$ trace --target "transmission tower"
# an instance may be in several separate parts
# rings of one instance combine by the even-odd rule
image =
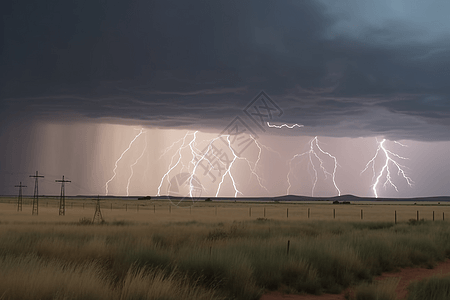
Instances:
[[[28,187],[23,185],[22,186],[22,182],[19,183],[21,184],[14,186],[19,188],[18,203],[17,211],[22,211],[22,188],[24,187]]]
[[[64,179],[64,174],[62,177],[62,180],[55,180],[55,182],[57,182],[61,183],[61,191],[59,209],[59,215],[65,215],[66,206],[65,205],[65,183],[72,182]]]
[[[101,211],[100,200],[99,195],[97,199],[95,211],[93,219],[93,223],[98,222],[98,223],[102,223],[104,222]]]
[[[40,178],[44,178],[44,176],[40,175],[38,175],[38,171],[37,170],[35,175],[30,175],[29,177],[35,178],[35,186],[33,200],[32,215],[38,215],[38,202],[39,198],[38,193],[38,179]]]

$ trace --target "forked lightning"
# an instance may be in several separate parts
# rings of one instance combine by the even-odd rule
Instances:
[[[325,176],[325,180],[329,176],[331,176],[333,184],[339,196],[341,195],[340,189],[338,187],[335,180],[338,163],[336,157],[325,151],[320,147],[318,138],[316,135],[310,142],[310,150],[304,153],[296,154],[290,159],[289,164],[289,171],[287,175],[287,179],[288,185],[287,192],[288,196],[292,185],[290,181],[290,175],[292,171],[292,163],[296,158],[308,155],[309,160],[309,164],[310,164],[314,172],[313,182],[313,186],[311,191],[311,195],[314,196],[315,189],[318,179],[318,173],[314,163],[313,157],[319,162],[319,166],[322,170]],[[333,159],[334,163],[333,171],[329,172],[324,166],[324,160],[318,155],[320,154],[314,149],[317,148],[321,154],[325,155]]]
[[[398,163],[395,159],[396,158],[404,160],[409,159],[392,152],[386,148],[384,144],[387,139],[383,139],[380,143],[377,139],[378,146],[374,156],[366,165],[361,174],[365,172],[371,164],[373,172],[373,176],[372,180],[375,180],[372,189],[375,197],[378,198],[379,196],[377,190],[380,181],[384,173],[386,178],[386,179],[382,186],[386,187],[389,183],[398,193],[398,188],[393,182],[391,176],[390,164],[394,165],[397,169],[397,174],[402,176],[406,182],[411,188],[413,182],[411,178],[407,176],[404,170],[405,166]],[[378,175],[376,175],[375,164],[375,160],[378,156],[380,152],[381,149],[385,157],[385,160],[382,168]],[[408,147],[400,142],[395,141],[393,142],[404,147]]]
[[[260,187],[268,191],[266,187],[262,184],[262,180],[257,172],[258,164],[261,158],[262,147],[263,148],[273,151],[273,150],[257,142],[255,138],[250,135],[251,138],[258,149],[258,156],[255,163],[250,162],[247,158],[238,156],[231,145],[230,135],[222,135],[210,140],[208,146],[204,152],[200,151],[197,146],[197,135],[198,131],[194,132],[195,133],[189,132],[181,139],[171,145],[171,146],[164,150],[162,157],[177,144],[181,142],[181,144],[174,155],[172,157],[168,169],[161,179],[158,189],[157,195],[160,196],[163,183],[166,178],[170,186],[169,175],[177,166],[181,166],[182,170],[187,169],[190,175],[188,179],[189,181],[189,194],[191,198],[193,196],[192,192],[194,189],[194,181],[197,180],[195,176],[200,163],[205,162],[211,170],[216,170],[213,163],[208,158],[208,157],[216,159],[218,163],[224,166],[224,173],[221,174],[220,181],[215,192],[215,196],[218,197],[221,191],[224,181],[227,176],[230,178],[233,188],[235,197],[243,194],[238,188],[233,172],[233,168],[237,160],[243,160],[247,163],[251,173],[251,175],[255,176]],[[225,138],[227,147],[232,157],[228,165],[219,158],[213,150],[213,145],[219,138]],[[189,167],[183,164],[183,156],[182,151],[185,149],[189,149],[192,158],[189,163]]]

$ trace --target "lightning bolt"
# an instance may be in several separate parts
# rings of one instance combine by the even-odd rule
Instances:
[[[129,186],[134,173],[133,168],[139,161],[143,156],[145,152],[147,149],[147,138],[145,135],[145,146],[141,154],[131,166],[130,164],[131,173],[128,179],[127,184],[126,190],[127,192],[127,198],[129,195]]]
[[[194,189],[193,181],[195,180],[195,175],[197,168],[202,161],[206,161],[209,166],[214,169],[213,165],[206,156],[210,153],[222,164],[225,165],[212,151],[212,146],[215,141],[224,136],[223,135],[215,138],[210,141],[208,146],[206,150],[202,155],[199,149],[195,146],[197,131],[192,135],[194,136],[191,141],[187,145],[186,138],[192,133],[187,133],[183,139],[182,137],[182,143],[180,147],[172,157],[170,165],[168,170],[163,176],[161,180],[160,184],[158,188],[158,196],[160,196],[161,188],[165,178],[167,178],[173,169],[175,169],[178,165],[182,165],[182,169],[187,168],[182,162],[182,150],[189,147],[191,151],[192,157],[190,164],[195,166],[190,173],[189,179],[188,177],[190,188],[189,194],[192,199],[192,192]],[[216,192],[216,197],[218,196],[222,184],[225,179],[226,175],[228,175],[232,181],[235,192],[235,196],[241,192],[237,189],[235,181],[231,171],[234,162],[238,157],[232,148],[229,140],[229,136],[226,136],[227,138],[228,147],[233,155],[234,157],[232,161],[221,178],[221,181]],[[172,149],[176,143],[180,141],[177,141],[170,146]],[[174,164],[175,157],[178,156],[177,160]],[[167,153],[168,149],[162,154]]]
[[[240,159],[244,159],[247,163],[251,171],[251,175],[255,176],[260,187],[266,190],[266,192],[269,192],[267,188],[262,184],[262,180],[261,178],[256,171],[257,168],[261,159],[262,151],[263,148],[267,150],[277,154],[281,159],[281,155],[276,151],[260,143],[251,135],[249,135],[258,149],[258,153],[257,158],[252,168],[251,162],[248,159],[244,158],[238,158]]]
[[[189,185],[189,195],[192,199],[195,188],[194,183],[200,183],[196,177],[197,169],[201,162],[206,162],[208,170],[219,170],[211,160],[216,161],[216,165],[224,166],[224,173],[221,172],[220,181],[215,192],[215,197],[219,196],[221,189],[226,178],[229,177],[231,181],[235,197],[243,193],[238,189],[238,185],[234,176],[235,162],[239,160],[245,161],[250,169],[251,175],[256,177],[259,185],[267,191],[267,188],[262,184],[262,180],[257,171],[263,149],[265,149],[276,152],[270,148],[257,142],[253,136],[249,135],[258,149],[257,160],[253,163],[245,157],[238,156],[231,145],[230,135],[222,135],[208,141],[208,146],[201,152],[197,146],[197,136],[198,130],[194,133],[188,133],[183,137],[164,150],[160,158],[167,154],[172,148],[181,143],[176,152],[172,157],[167,171],[162,177],[158,189],[158,196],[161,196],[161,189],[165,179],[167,178],[170,187],[169,175],[177,166],[181,166],[182,170],[186,168],[190,175],[188,179]],[[220,138],[224,138],[228,149],[233,158],[227,163],[218,157],[213,148],[214,143]],[[183,150],[190,148],[191,159],[187,167],[183,163]],[[194,136],[190,139],[188,139],[189,136]],[[202,186],[205,191],[206,189]]]
[[[341,193],[335,181],[335,177],[338,164],[336,157],[325,151],[321,149],[317,137],[315,137],[316,145],[317,147],[321,152],[334,160],[334,164],[333,173],[329,175],[333,176],[332,177],[332,181],[334,186],[337,191],[339,196],[341,195]],[[329,173],[325,171],[325,169],[322,164],[322,160],[321,162],[321,167],[324,171],[325,172],[329,174]]]
[[[408,147],[408,146],[397,141],[395,141],[393,142],[403,147]]]
[[[165,148],[163,152],[160,156],[159,159],[160,159],[166,155],[175,145],[183,141],[187,138],[187,135],[193,135],[191,134],[193,133],[189,132],[182,138],[181,138],[174,142],[169,147]]]
[[[170,187],[170,182],[168,178],[169,175],[172,170],[176,168],[179,164],[181,164],[184,170],[185,165],[181,162],[182,156],[182,150],[190,146],[186,144],[186,140],[189,135],[193,135],[193,140],[189,143],[191,143],[196,140],[196,135],[198,131],[193,132],[195,133],[189,132],[187,132],[185,136],[181,139],[175,142],[168,148],[164,151],[163,155],[167,153],[170,149],[174,147],[174,145],[180,141],[182,141],[182,143],[180,147],[172,157],[170,162],[168,171],[164,174],[158,187],[157,196],[160,196],[161,188],[165,178],[167,178]],[[175,164],[174,162],[175,158],[178,154],[178,158],[176,162]]]
[[[336,157],[325,151],[320,147],[318,137],[316,136],[309,142],[310,146],[310,150],[306,152],[302,153],[296,154],[290,159],[289,164],[289,171],[287,175],[288,188],[287,189],[287,194],[289,194],[291,186],[292,186],[290,180],[290,175],[292,171],[292,163],[296,158],[308,155],[309,160],[309,164],[312,168],[314,172],[314,176],[313,185],[311,193],[314,197],[314,192],[318,179],[318,173],[316,167],[315,168],[313,157],[319,162],[319,166],[325,175],[325,179],[327,179],[327,176],[331,176],[333,184],[339,196],[342,195],[337,185],[335,180],[338,163]],[[324,162],[315,149],[316,148],[323,154],[333,159],[334,161],[334,167],[332,173],[327,170],[324,166]]]
[[[213,165],[210,160],[206,158],[207,154],[212,150],[213,143],[222,136],[219,136],[210,141],[205,152],[204,151],[203,155],[199,155],[200,151],[192,145],[191,146],[191,150],[193,158],[192,158],[191,162],[194,166],[191,176],[189,177],[190,191],[190,195],[191,199],[193,197],[192,192],[194,189],[193,181],[194,181],[196,171],[201,162],[205,160],[210,167],[214,169]],[[211,154],[216,158],[222,163],[224,163],[212,152]],[[199,183],[198,180],[197,183]]]
[[[372,182],[375,178],[375,183],[371,186],[375,197],[378,198],[377,188],[384,173],[386,173],[386,179],[383,185],[386,188],[387,185],[391,185],[398,193],[398,188],[393,182],[391,176],[390,163],[394,165],[397,169],[397,175],[402,176],[410,187],[412,186],[413,182],[411,178],[407,176],[404,170],[405,166],[398,163],[395,159],[396,158],[404,160],[408,159],[390,151],[391,150],[386,149],[384,145],[386,139],[384,139],[379,143],[377,139],[378,146],[374,156],[369,161],[366,165],[361,174],[365,172],[371,164],[372,168],[373,174]],[[378,176],[376,176],[375,165],[375,160],[378,156],[381,150],[385,157],[384,164]],[[394,143],[398,144],[404,147],[408,147],[406,145],[399,143],[401,142],[394,141]]]
[[[129,151],[133,144],[137,139],[144,131],[144,130],[145,129],[141,128],[139,133],[133,138],[129,145],[122,153],[118,159],[116,160],[114,169],[113,170],[113,176],[106,182],[105,187],[105,195],[107,196],[109,192],[108,190],[108,186],[111,181],[116,177],[117,173],[116,173],[118,166],[118,164],[125,154]]]
[[[276,128],[280,129],[284,127],[288,128],[289,129],[293,129],[295,127],[304,127],[304,125],[295,124],[291,125],[285,124],[279,125],[271,124],[268,122],[266,122],[268,127],[272,128]]]
[[[236,198],[238,194],[243,194],[237,189],[235,181],[230,171],[234,162],[235,162],[238,157],[231,146],[231,141],[230,143],[229,135],[227,135],[227,138],[228,146],[231,151],[233,155],[233,159],[223,176],[221,182],[220,181],[216,194],[216,196],[217,198],[220,191],[220,188],[223,182],[226,175],[229,174],[230,179],[231,177],[232,182],[235,192],[235,196]]]
[[[252,163],[248,158],[237,156],[231,145],[230,136],[225,134],[227,141],[228,147],[233,156],[233,159],[226,171],[222,176],[221,181],[216,192],[216,198],[220,191],[221,186],[227,174],[228,174],[232,182],[234,188],[235,194],[235,198],[239,194],[243,195],[244,194],[237,189],[236,183],[231,171],[233,165],[236,160],[242,160],[246,162],[252,175],[255,176],[260,187],[269,192],[267,188],[262,184],[262,180],[256,171],[259,163],[261,159],[262,150],[263,148],[277,154],[281,157],[279,153],[269,147],[259,143],[257,141],[252,135],[248,135],[252,140],[258,149],[258,153],[256,161],[254,162],[252,167]],[[220,159],[218,160],[224,165],[226,165]]]

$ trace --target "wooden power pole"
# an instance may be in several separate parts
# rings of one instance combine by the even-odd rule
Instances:
[[[55,180],[55,182],[61,183],[61,191],[59,207],[59,215],[65,215],[66,206],[65,203],[65,183],[68,183],[72,181],[66,180],[65,179],[63,174],[62,179],[63,180]]]
[[[92,223],[98,222],[99,223],[103,223],[104,221],[102,217],[100,202],[100,199],[98,195],[95,211],[94,215]]]
[[[44,178],[44,176],[40,175],[38,175],[38,171],[37,170],[35,175],[30,175],[29,177],[35,178],[35,184],[32,209],[32,215],[38,215],[38,209],[39,201],[38,203],[39,198],[38,185],[38,179],[40,178]]]
[[[22,211],[22,203],[23,205],[22,196],[22,188],[24,187],[28,187],[21,184],[23,183],[21,181],[20,184],[15,186],[16,187],[20,188],[19,189],[18,202],[17,211]]]

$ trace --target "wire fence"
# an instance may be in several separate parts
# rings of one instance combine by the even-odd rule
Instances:
[[[331,220],[354,221],[371,221],[404,222],[412,220],[418,221],[422,220],[433,221],[445,220],[446,216],[450,216],[450,204],[370,204],[360,204],[356,203],[344,205],[336,205],[328,203],[300,203],[296,204],[284,203],[271,204],[261,203],[243,203],[235,202],[223,203],[219,202],[199,203],[192,205],[175,205],[169,201],[110,200],[101,200],[101,209],[105,216],[113,217],[116,213],[125,218],[127,216],[133,219],[132,213],[153,216],[169,217],[173,219],[190,217],[199,219],[203,217],[221,220],[226,219],[234,220],[251,219],[298,220]],[[95,210],[96,200],[66,200],[66,213],[76,212],[89,214]],[[39,209],[48,213],[53,212],[58,215],[59,199],[55,198],[39,198]],[[17,199],[0,199],[4,211],[14,211],[17,207]],[[23,198],[23,210],[17,213],[24,214],[31,213],[32,198]]]

